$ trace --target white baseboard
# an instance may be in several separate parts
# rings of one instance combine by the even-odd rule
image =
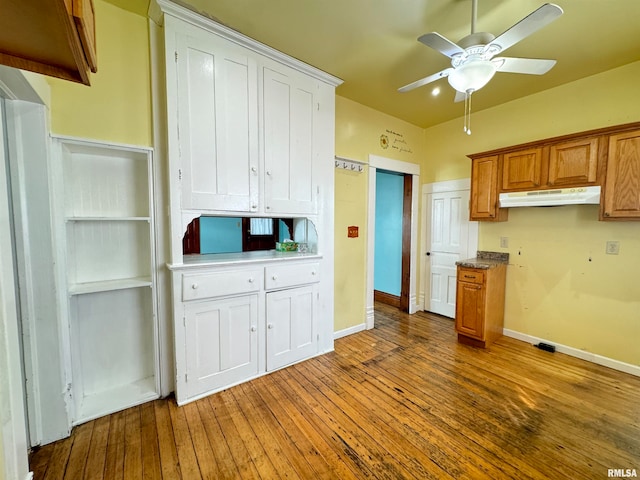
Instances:
[[[597,364],[640,377],[640,366],[626,363],[586,351],[553,342],[548,340],[507,329],[503,329],[503,335],[533,344],[537,344],[541,342],[555,345],[556,351]]]
[[[334,340],[362,331],[366,330],[366,325],[367,324],[363,323],[358,325],[334,332]]]

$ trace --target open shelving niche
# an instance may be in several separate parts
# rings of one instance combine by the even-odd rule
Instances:
[[[68,364],[70,383],[70,415],[72,424],[77,424],[154,399],[159,397],[159,369],[153,202],[153,177],[152,150],[147,148],[103,143],[66,137],[53,137],[53,143],[57,153],[59,169],[58,185],[64,248],[67,302],[68,333]]]

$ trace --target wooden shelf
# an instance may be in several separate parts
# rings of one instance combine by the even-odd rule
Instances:
[[[159,398],[156,385],[155,378],[152,376],[137,381],[130,384],[122,385],[97,393],[85,396],[82,400],[80,407],[73,424],[76,425],[128,408]]]
[[[70,296],[77,295],[110,291],[132,288],[148,287],[152,285],[152,281],[150,277],[138,277],[132,278],[100,281],[74,284],[69,285],[68,292]]]
[[[115,222],[120,221],[144,221],[149,222],[151,218],[147,217],[137,217],[133,216],[129,217],[79,217],[67,217],[66,220],[68,222],[92,222],[111,221]]]

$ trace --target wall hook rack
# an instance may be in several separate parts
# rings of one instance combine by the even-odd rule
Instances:
[[[338,168],[352,171],[362,173],[364,170],[365,163],[353,160],[343,158],[335,156],[335,168]]]

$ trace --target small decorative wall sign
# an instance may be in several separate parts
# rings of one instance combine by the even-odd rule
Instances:
[[[359,227],[357,226],[348,226],[348,238],[357,238],[359,235]]]

